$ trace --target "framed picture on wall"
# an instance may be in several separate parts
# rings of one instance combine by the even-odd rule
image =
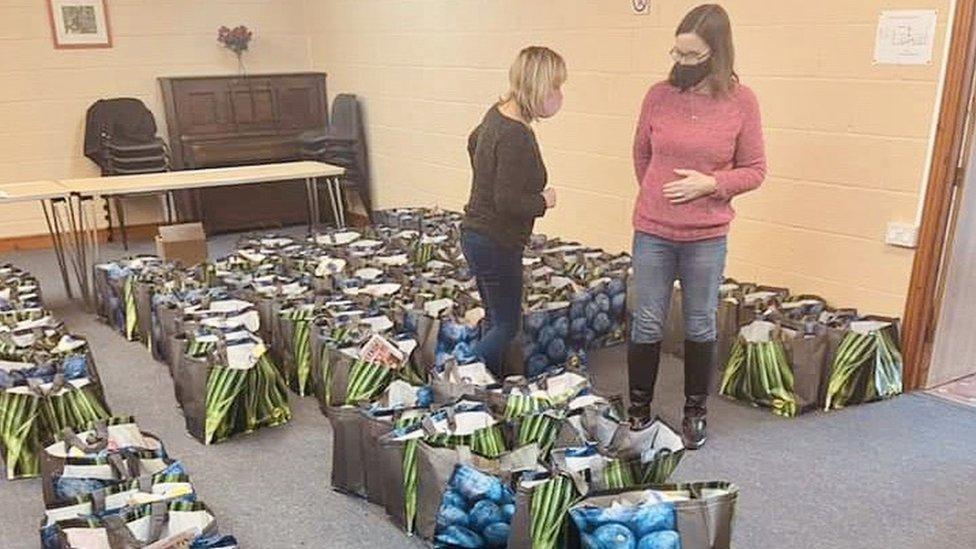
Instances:
[[[55,48],[108,48],[112,46],[112,42],[108,16],[105,0],[47,0],[51,27]]]

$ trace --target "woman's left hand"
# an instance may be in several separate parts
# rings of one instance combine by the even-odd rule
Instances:
[[[683,204],[714,193],[717,187],[717,183],[714,177],[706,175],[694,170],[684,169],[675,169],[673,172],[685,178],[664,185],[663,190],[664,196],[673,204]]]

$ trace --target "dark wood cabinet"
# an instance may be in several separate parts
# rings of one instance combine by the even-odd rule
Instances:
[[[299,134],[310,129],[323,129],[328,125],[326,78],[325,73],[284,73],[241,76],[160,77],[174,169],[191,169],[289,161],[300,157]],[[303,182],[289,182],[264,185],[208,189],[181,193],[177,200],[180,219],[202,220],[209,233],[303,223],[308,219]]]

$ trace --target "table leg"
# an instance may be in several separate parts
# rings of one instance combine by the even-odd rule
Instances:
[[[63,235],[57,218],[53,201],[49,200],[42,200],[41,204],[49,233],[55,253],[59,269],[66,294],[69,299],[74,299],[71,285],[66,262],[64,244],[62,239]]]
[[[306,195],[306,204],[308,219],[308,235],[314,235],[314,203],[313,188],[312,190],[313,183],[311,178],[305,178],[304,182]]]
[[[335,193],[334,184],[335,178],[331,177],[326,178],[326,183],[329,194],[331,207],[335,224],[337,228],[343,228],[344,226],[341,221],[337,206],[337,198]]]
[[[93,272],[94,266],[100,259],[100,244],[97,231],[97,210],[95,197],[91,197],[90,200],[91,222],[91,236],[93,248],[92,265],[92,269],[86,270],[86,272],[93,277]],[[127,240],[125,233],[124,221],[120,220],[120,226],[122,227],[125,251],[128,251]]]
[[[91,291],[89,283],[89,277],[90,273],[89,268],[90,256],[89,251],[91,246],[89,239],[91,235],[88,231],[87,220],[84,207],[85,197],[79,195],[76,199],[77,212],[77,216],[81,233],[80,241],[82,246],[80,255],[82,262],[82,282],[84,289],[84,302],[87,307],[91,302]],[[92,229],[93,231],[95,226],[93,222]]]
[[[337,206],[342,228],[347,227],[344,196],[342,185],[342,178],[338,176],[334,178],[334,182],[336,190]]]
[[[175,223],[175,199],[171,191],[167,191],[163,193],[164,217],[165,224],[170,224]]]
[[[313,203],[314,203],[316,230],[322,221],[321,202],[319,194],[319,180],[316,178],[312,178]]]
[[[64,203],[66,214],[66,220],[65,225],[70,233],[68,241],[70,244],[70,253],[69,258],[72,264],[76,282],[78,283],[78,289],[82,299],[86,300],[86,289],[83,283],[83,269],[84,267],[82,233],[76,218],[73,201],[75,197],[71,196],[66,199]]]

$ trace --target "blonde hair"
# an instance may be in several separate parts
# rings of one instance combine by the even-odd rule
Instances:
[[[537,119],[549,94],[560,87],[565,81],[567,77],[566,65],[562,56],[547,47],[531,46],[521,50],[509,70],[510,90],[500,99],[504,102],[511,100],[515,102],[519,109],[521,115],[526,122],[531,122]]]

